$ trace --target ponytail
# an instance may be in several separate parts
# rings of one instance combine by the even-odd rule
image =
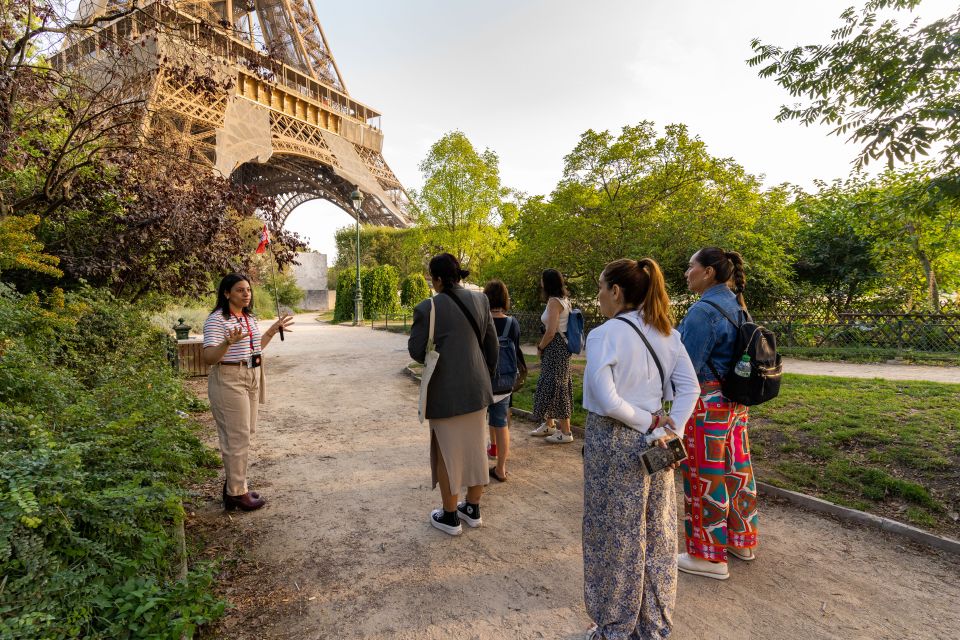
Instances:
[[[643,258],[636,263],[646,272],[649,282],[642,304],[642,308],[644,319],[648,324],[665,336],[669,336],[673,326],[673,318],[664,278],[658,263],[651,258]]]
[[[710,267],[714,268],[716,283],[726,283],[737,296],[737,300],[740,307],[746,310],[746,303],[743,295],[746,285],[745,269],[742,255],[735,251],[725,251],[716,247],[704,247],[694,255],[694,260],[705,268]]]
[[[631,308],[636,308],[643,313],[644,321],[665,336],[669,336],[673,326],[673,316],[663,274],[657,262],[651,258],[644,258],[638,261],[623,258],[610,263],[604,268],[603,278],[608,288],[618,284],[623,292],[625,303]]]

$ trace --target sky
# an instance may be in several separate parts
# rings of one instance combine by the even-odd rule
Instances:
[[[490,148],[499,155],[502,184],[531,195],[550,194],[562,175],[563,160],[586,129],[618,131],[625,125],[651,119],[658,127],[683,122],[717,157],[731,157],[770,186],[788,182],[812,189],[815,181],[847,177],[858,147],[828,133],[829,128],[774,121],[781,104],[796,102],[774,80],[761,78],[744,60],[752,56],[751,38],[783,47],[827,42],[844,9],[864,0],[807,0],[801,3],[772,0],[489,0],[367,0],[361,3],[313,0],[350,96],[382,113],[385,159],[408,190],[423,185],[418,167],[431,145],[447,132],[460,129],[478,149]],[[286,226],[308,238],[311,248],[326,253],[333,264],[335,229],[354,223],[349,215],[325,201],[312,201],[296,209]],[[956,11],[958,0],[925,0],[917,11],[921,18],[934,19]]]

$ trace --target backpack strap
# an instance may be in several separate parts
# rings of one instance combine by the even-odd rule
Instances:
[[[719,311],[726,319],[738,329],[740,329],[743,323],[738,323],[733,320],[721,307],[712,301],[706,300],[701,299],[699,302],[705,303],[713,307]],[[748,321],[752,322],[752,318],[746,310],[740,309],[746,316]]]
[[[641,338],[653,358],[659,373],[661,381],[661,400],[664,396],[665,377],[662,365],[656,353],[648,340],[636,325],[625,318],[618,315],[615,319],[622,321],[629,325]]]
[[[476,336],[481,353],[484,353],[482,336],[478,325],[472,314],[467,309],[463,302],[456,295],[444,288],[442,292],[448,295],[457,305],[466,317],[470,324]]]
[[[715,308],[725,318],[739,331],[741,328],[743,323],[737,323],[717,304],[709,300],[701,299],[699,302],[705,303]],[[719,383],[721,381],[721,377],[708,356],[707,361],[708,366]],[[748,311],[742,310],[747,317],[747,320],[753,322]]]
[[[513,324],[516,320],[513,318],[508,316],[506,319],[507,321],[504,327],[503,332],[500,337],[505,338],[509,337],[509,333],[511,328],[512,328]]]

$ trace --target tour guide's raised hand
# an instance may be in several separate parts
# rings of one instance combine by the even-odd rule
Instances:
[[[292,331],[289,327],[294,324],[294,320],[293,316],[284,314],[278,320],[271,325],[263,335],[262,340],[262,346],[265,347],[270,341],[280,330],[282,327],[284,333]]]

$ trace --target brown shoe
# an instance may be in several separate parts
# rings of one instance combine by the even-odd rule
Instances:
[[[232,511],[238,508],[244,511],[252,511],[263,507],[266,501],[262,498],[256,497],[250,492],[239,496],[226,496],[224,502],[224,508],[228,511]]]
[[[225,480],[222,489],[222,499],[225,504],[227,500],[227,488]],[[260,499],[260,494],[255,491],[249,491],[249,495],[256,499]]]

